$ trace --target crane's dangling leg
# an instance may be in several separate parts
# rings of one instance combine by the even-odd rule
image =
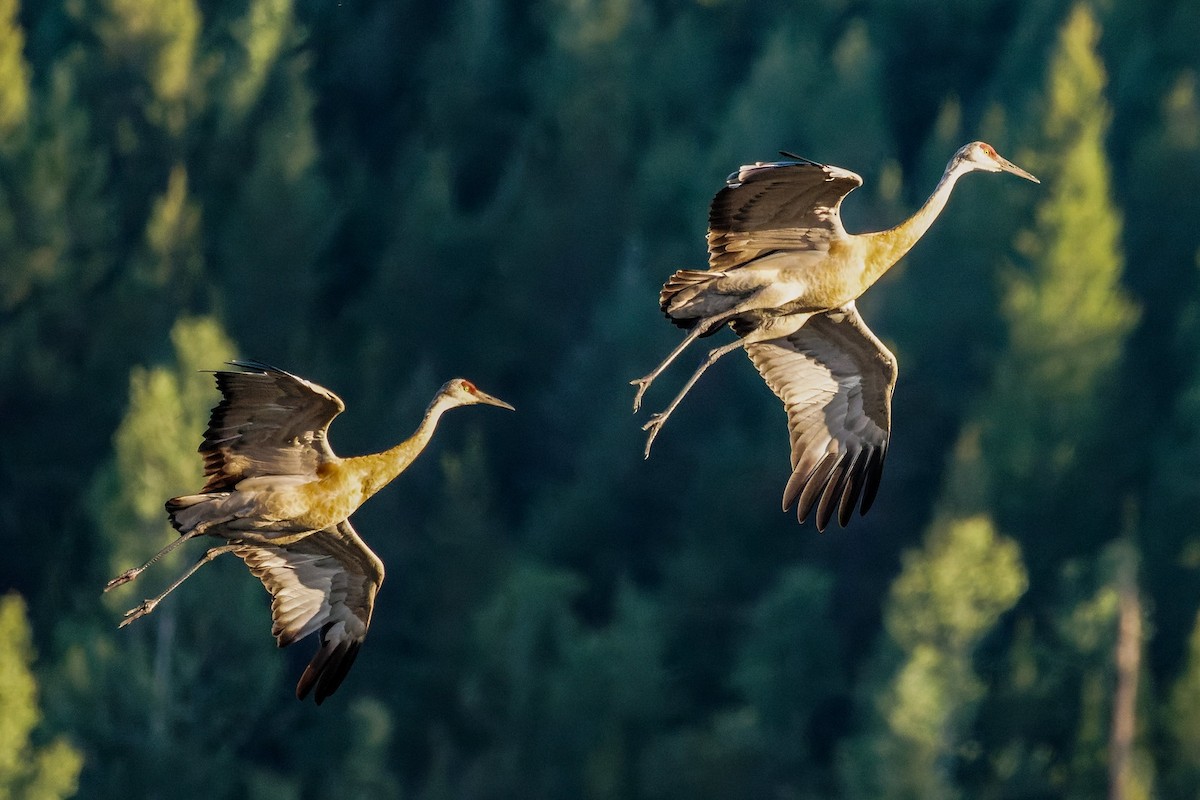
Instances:
[[[230,552],[242,546],[242,544],[228,544],[209,549],[202,558],[193,565],[156,597],[145,600],[139,605],[127,611],[118,627],[124,627],[133,621],[152,612],[159,603],[205,564],[211,561],[223,553]]]
[[[662,426],[682,400],[706,370],[722,356],[744,346],[746,340],[739,340],[717,348],[713,349],[701,363],[698,368],[673,400],[663,411],[655,414],[642,428],[649,432],[644,451],[644,458],[648,458],[654,440]]]
[[[638,387],[633,404],[633,409],[635,413],[639,410],[644,393],[655,379],[694,341],[739,313],[740,308],[729,313],[699,321],[696,326],[691,329],[685,339],[680,342],[656,368],[643,377],[630,381],[630,384]]]
[[[136,578],[139,574],[162,558],[176,549],[185,542],[198,535],[202,535],[209,526],[202,524],[191,530],[181,534],[153,556],[145,563],[139,567],[132,568],[127,570],[108,582],[102,591],[107,592]]]
[[[181,534],[142,565],[127,570],[108,582],[102,591],[107,592],[132,580],[152,565],[190,539],[204,534],[217,523],[227,523],[229,519],[201,522],[193,529]],[[249,530],[243,530],[234,526],[228,526],[228,530],[237,530],[236,538],[240,542],[281,547],[294,543],[318,531],[314,529],[305,529],[272,535],[262,534]],[[223,538],[233,538],[222,532]]]

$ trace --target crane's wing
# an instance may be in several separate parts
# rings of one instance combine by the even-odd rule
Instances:
[[[890,438],[891,401],[898,370],[895,356],[869,330],[852,304],[814,316],[801,328],[787,337],[746,345],[747,353],[773,392],[784,402],[788,417],[793,471],[783,494],[784,510],[796,502],[798,518],[803,522],[815,505],[817,529],[824,530],[836,508],[839,522],[844,528],[861,494],[861,513],[865,514],[875,499]]]
[[[241,479],[266,475],[314,475],[319,464],[335,458],[327,442],[327,431],[330,423],[345,407],[341,399],[327,389],[285,371],[257,362],[229,362],[247,371],[219,371],[215,373],[217,385],[224,398],[214,408],[199,451],[204,457],[206,483],[201,493],[231,490]]]
[[[784,161],[746,165],[727,178],[726,185],[715,196],[710,206],[708,240],[710,270],[729,270],[744,266],[762,255],[780,250],[828,250],[831,240],[845,238],[847,234],[840,219],[839,209],[843,198],[863,181],[859,175],[837,167],[806,161]]]
[[[358,536],[347,520],[334,527],[317,532],[285,547],[247,545],[234,551],[262,582],[272,597],[273,634],[279,646],[284,647],[316,631],[320,631],[319,649],[297,683],[297,698],[303,700],[314,687],[317,705],[336,690],[350,669],[364,640],[370,623],[375,596],[384,578],[384,565]]]

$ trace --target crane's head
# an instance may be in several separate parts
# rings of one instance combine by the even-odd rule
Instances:
[[[496,406],[510,410],[516,410],[513,406],[480,390],[470,381],[460,378],[455,378],[445,383],[438,392],[438,399],[443,400],[448,408],[464,405],[477,404],[486,404]]]
[[[1036,183],[1041,183],[1035,176],[999,155],[993,147],[985,142],[975,141],[963,146],[955,155],[951,162],[951,167],[958,167],[966,171],[1008,172]]]

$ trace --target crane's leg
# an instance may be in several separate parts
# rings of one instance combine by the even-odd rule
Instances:
[[[635,413],[640,409],[641,402],[645,392],[653,381],[693,342],[720,324],[735,316],[739,312],[735,311],[730,313],[700,321],[688,334],[668,355],[656,368],[646,375],[629,383],[638,387],[633,404],[633,409]]]
[[[705,371],[722,356],[744,346],[746,340],[739,340],[711,350],[679,393],[663,411],[655,414],[642,428],[649,432],[645,447],[644,457],[648,458],[654,440],[662,426]]]
[[[198,535],[202,535],[209,526],[201,525],[180,535],[159,551],[141,566],[129,569],[107,583],[103,591],[107,592],[136,578],[139,574],[165,556],[172,552],[185,542]]]
[[[118,627],[123,627],[135,620],[152,612],[159,603],[205,564],[224,553],[232,551],[243,545],[239,544],[228,544],[209,549],[201,559],[194,564],[161,593],[153,598],[145,600],[139,605],[127,611]]]
[[[193,529],[180,535],[157,553],[141,566],[129,569],[107,583],[103,591],[107,592],[132,580],[152,565],[190,539],[204,534],[217,523],[213,522],[202,522]],[[269,536],[257,533],[251,530],[242,530],[234,526],[229,526],[230,529],[238,531],[237,538],[241,542],[281,547],[292,544],[318,531],[314,529],[307,529]]]

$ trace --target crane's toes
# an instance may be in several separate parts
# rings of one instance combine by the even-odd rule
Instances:
[[[644,459],[648,459],[650,454],[651,448],[654,440],[666,419],[665,415],[661,413],[654,415],[647,423],[642,426],[643,430],[648,432],[648,435],[644,450]]]
[[[119,628],[123,628],[135,620],[152,612],[157,605],[157,601],[145,600],[138,606],[129,610],[125,613],[124,618],[119,624]]]
[[[652,380],[652,379],[644,377],[630,381],[630,384],[639,387],[633,402],[633,410],[635,414],[639,411],[643,397]]]
[[[141,568],[131,568],[108,582],[102,591],[107,592],[132,580],[141,572]]]

